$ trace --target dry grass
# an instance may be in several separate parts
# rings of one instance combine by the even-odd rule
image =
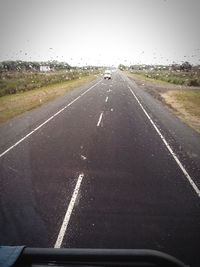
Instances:
[[[46,102],[47,102],[56,98],[56,97],[64,95],[65,93],[86,83],[95,79],[96,79],[96,75],[89,75],[91,76],[86,76],[79,79],[64,82],[56,84],[45,86],[38,89],[33,90],[21,93],[0,97],[0,123],[4,122],[26,111],[30,110],[39,106]]]
[[[178,116],[186,123],[196,130],[200,133],[200,90],[183,90],[179,91],[175,90],[176,91],[169,91],[161,94],[167,104],[173,108]]]

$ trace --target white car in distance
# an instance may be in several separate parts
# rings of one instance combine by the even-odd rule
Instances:
[[[111,79],[111,71],[110,70],[106,70],[104,73],[104,79]]]

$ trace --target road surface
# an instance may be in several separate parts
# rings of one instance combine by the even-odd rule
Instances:
[[[136,84],[122,73],[117,71],[113,75],[112,80],[104,80],[100,77],[95,81],[30,112],[25,113],[0,127],[0,215],[0,243],[6,245],[25,245],[35,247],[113,248],[135,248],[154,249],[169,253],[194,266],[198,266],[200,262],[199,246],[200,242],[200,182],[199,178],[200,156],[200,136],[181,122],[165,107],[151,96],[137,88]]]

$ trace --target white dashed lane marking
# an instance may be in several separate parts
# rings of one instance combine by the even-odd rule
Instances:
[[[54,248],[60,248],[62,245],[63,240],[66,235],[66,233],[70,218],[76,201],[78,195],[82,180],[84,176],[83,172],[82,174],[79,175],[78,178],[73,194],[68,207],[62,224],[57,238],[56,242],[54,246]]]
[[[99,119],[97,123],[97,127],[99,127],[101,123],[103,115],[103,111],[100,115]]]

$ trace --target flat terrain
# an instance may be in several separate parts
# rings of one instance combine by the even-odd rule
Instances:
[[[199,266],[200,262],[199,248],[200,232],[200,174],[200,137],[198,133],[189,127],[174,115],[163,103],[141,88],[131,79],[121,72],[117,71],[112,76],[112,80],[103,80],[101,77],[31,111],[25,113],[7,122],[0,125],[0,183],[1,187],[0,196],[0,212],[1,244],[8,245],[24,245],[36,247],[114,248],[139,248],[154,249],[169,253],[179,258],[192,266]]]

